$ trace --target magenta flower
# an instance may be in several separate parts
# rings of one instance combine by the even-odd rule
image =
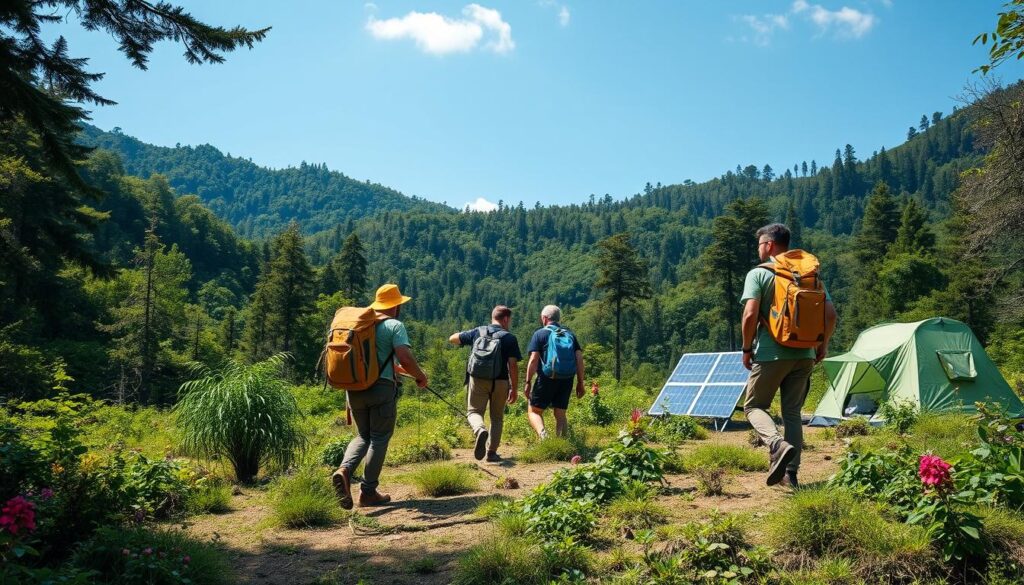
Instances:
[[[951,480],[950,470],[951,466],[940,457],[927,454],[920,457],[919,472],[919,476],[921,480],[925,485],[935,487],[947,485]]]
[[[7,501],[0,510],[0,530],[5,530],[17,536],[21,528],[31,532],[36,530],[34,504],[23,497],[19,495]]]
[[[580,463],[582,459],[580,455],[575,455],[571,458],[570,462],[572,465],[576,465]]]
[[[52,489],[48,487],[44,487],[40,493],[40,497],[45,501],[50,499],[55,495]]]
[[[183,564],[188,565],[190,562],[190,556],[186,555],[182,558],[182,560]]]

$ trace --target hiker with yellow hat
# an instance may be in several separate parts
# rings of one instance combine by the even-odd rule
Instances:
[[[377,489],[388,446],[396,424],[399,374],[403,373],[415,379],[416,385],[422,389],[428,385],[427,375],[420,368],[411,350],[409,337],[405,325],[398,319],[402,305],[412,298],[402,295],[397,284],[386,284],[377,289],[374,303],[369,307],[379,314],[375,327],[376,356],[380,366],[380,376],[374,384],[365,390],[347,392],[348,402],[357,433],[348,446],[342,464],[331,477],[341,505],[345,509],[352,509],[351,482],[352,473],[367,455],[359,502],[359,506],[374,506],[388,503],[392,498],[387,494],[378,493]]]

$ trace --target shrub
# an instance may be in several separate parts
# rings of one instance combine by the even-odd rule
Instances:
[[[432,436],[424,442],[413,444],[400,445],[390,451],[385,464],[392,466],[414,463],[449,460],[452,456],[450,446]]]
[[[197,484],[197,477],[179,462],[167,459],[151,460],[141,454],[133,454],[126,463],[118,454],[114,459],[113,466],[121,476],[120,490],[126,499],[134,508],[142,511],[148,516],[156,518],[167,518],[184,512],[191,492]]]
[[[408,563],[410,572],[422,575],[437,573],[439,567],[439,563],[435,557],[424,557]]]
[[[99,529],[91,540],[81,546],[74,555],[70,564],[75,567],[96,572],[94,576],[95,581],[111,585],[130,585],[145,583],[154,585],[173,584],[220,585],[234,582],[229,566],[221,550],[210,543],[196,540],[179,531],[173,530],[149,530],[142,528],[119,528],[109,527]]]
[[[532,539],[497,536],[473,547],[459,559],[453,581],[453,585],[474,585],[482,583],[514,583],[524,585],[547,584],[550,576],[550,569],[546,563],[547,558],[542,548]]]
[[[766,520],[766,530],[770,544],[779,551],[788,551],[790,564],[799,565],[809,558],[843,557],[857,560],[857,571],[860,577],[885,581],[902,581],[925,576],[936,568],[936,560],[928,537],[922,528],[888,520],[880,506],[869,501],[857,500],[845,490],[829,489],[805,489],[797,492]]]
[[[270,490],[271,505],[275,519],[279,524],[292,528],[299,528],[331,525],[341,520],[343,515],[335,499],[333,488],[327,475],[314,469],[302,469],[293,475],[280,478]]]
[[[680,444],[687,440],[696,439],[701,440],[706,439],[708,435],[707,431],[696,418],[682,415],[666,415],[660,417],[652,418],[647,428],[648,435],[651,440],[668,444]]]
[[[650,529],[665,522],[668,517],[668,511],[662,506],[648,498],[623,496],[612,501],[607,509],[607,514],[615,526],[626,527],[634,530],[645,529]]]
[[[886,426],[893,428],[900,435],[907,434],[918,418],[918,411],[916,406],[910,401],[894,399],[886,402],[881,405],[879,409],[879,414],[885,421]]]
[[[343,461],[346,449],[353,437],[349,435],[333,438],[325,445],[319,459],[321,464],[335,469],[339,467]]]
[[[534,463],[558,461],[565,462],[578,453],[576,446],[566,437],[551,436],[534,443],[526,448],[518,457],[519,461],[526,463]]]
[[[719,496],[723,494],[728,472],[725,468],[719,467],[698,467],[692,471],[696,477],[697,487],[698,491],[703,495],[708,496]]]
[[[438,497],[465,494],[476,490],[479,485],[479,480],[472,466],[446,463],[441,463],[428,466],[418,470],[410,475],[411,480],[417,487],[421,494],[433,497]]]
[[[683,457],[683,465],[688,471],[700,468],[723,468],[728,470],[749,471],[764,471],[768,469],[768,460],[763,454],[741,447],[726,444],[712,443],[714,444],[702,445]]]
[[[212,513],[217,514],[228,512],[231,508],[232,487],[226,484],[208,481],[198,486],[189,494],[186,504],[187,511],[192,514]]]
[[[201,377],[181,385],[179,402],[173,408],[182,433],[183,447],[189,452],[206,457],[225,456],[232,465],[239,482],[249,482],[256,476],[261,465],[272,461],[285,469],[291,462],[296,450],[303,447],[306,442],[298,427],[300,412],[283,376],[285,354],[279,354],[252,366],[229,361],[217,372],[198,365],[196,372]]]
[[[600,503],[607,502],[621,493],[623,489],[623,477],[617,470],[610,466],[596,463],[578,465],[557,470],[547,484],[538,488],[535,493],[545,493],[555,497],[591,500]]]
[[[587,401],[588,410],[592,423],[601,426],[606,426],[612,423],[614,419],[614,415],[611,409],[603,402],[600,394],[595,391]]]
[[[609,466],[625,478],[643,482],[656,481],[661,481],[664,474],[663,466],[664,454],[645,445],[643,441],[625,432],[614,442],[598,454],[595,459],[595,463],[602,466]]]
[[[598,505],[594,501],[563,498],[554,501],[546,500],[543,495],[533,494],[524,498],[520,509],[526,517],[528,526],[527,532],[547,543],[557,542],[570,537],[581,542],[590,538],[597,524]]]
[[[862,417],[855,417],[842,420],[835,428],[835,436],[841,438],[868,435],[870,427],[867,420]]]
[[[850,450],[840,465],[840,470],[830,481],[830,486],[844,488],[856,495],[884,503],[905,518],[915,506],[921,495],[921,484],[916,472],[916,458],[910,448],[905,446],[898,451],[862,452]]]

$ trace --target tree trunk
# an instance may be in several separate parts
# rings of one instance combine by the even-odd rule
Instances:
[[[621,297],[616,299],[616,330],[615,353],[615,377],[617,382],[621,382],[621,335],[620,331],[621,313]]]

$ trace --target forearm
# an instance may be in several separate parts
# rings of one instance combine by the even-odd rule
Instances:
[[[532,384],[533,379],[537,371],[538,363],[537,353],[532,353],[527,365],[525,377],[526,377],[526,384]]]
[[[508,362],[508,366],[510,386],[513,388],[518,388],[518,364],[517,360],[509,358]]]
[[[585,366],[583,357],[582,352],[578,351],[576,353],[576,370],[577,382],[579,385],[583,385],[585,374]]]
[[[418,380],[422,379],[426,377],[424,373],[421,369],[411,351],[406,345],[395,349],[395,354],[401,366],[409,375]]]
[[[757,309],[751,310],[749,307],[744,310],[741,323],[742,339],[742,349],[749,349],[753,347],[754,340],[756,333],[758,321]]]

